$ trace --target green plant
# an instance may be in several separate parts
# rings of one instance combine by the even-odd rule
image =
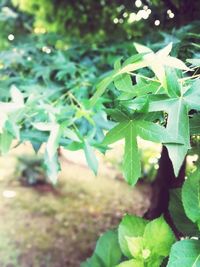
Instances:
[[[199,62],[198,52],[194,52],[194,57],[186,61],[191,65],[186,66],[182,61],[169,55],[172,48],[172,43],[155,53],[148,47],[136,43],[134,51],[138,51],[132,57],[122,60],[125,53],[120,53],[119,48],[94,48],[90,57],[87,48],[73,47],[61,52],[50,42],[46,46],[42,37],[37,46],[22,44],[1,54],[1,78],[0,83],[2,88],[0,107],[0,148],[1,154],[7,153],[12,145],[12,140],[17,139],[19,143],[29,140],[37,153],[42,144],[46,142],[45,161],[46,170],[50,181],[56,184],[59,169],[58,150],[61,145],[70,150],[83,149],[89,166],[96,174],[98,165],[94,152],[94,148],[104,153],[110,144],[122,139],[125,141],[125,151],[123,163],[124,177],[129,184],[134,186],[141,175],[141,162],[137,144],[138,135],[143,139],[162,144],[166,148],[162,151],[160,160],[157,181],[161,182],[161,196],[155,203],[156,215],[150,216],[152,221],[145,220],[132,216],[123,218],[118,230],[119,244],[116,231],[108,233],[100,239],[94,254],[85,264],[92,267],[135,266],[164,266],[173,267],[179,263],[179,257],[184,259],[184,266],[198,266],[199,256],[199,240],[190,239],[195,236],[199,238],[199,165],[196,161],[196,170],[185,182],[185,159],[188,154],[197,154],[199,161],[200,109],[199,76],[198,72]],[[99,83],[97,77],[110,68],[111,61],[115,61],[114,70],[105,74]],[[161,164],[164,155],[168,159],[169,165]],[[185,250],[192,255],[186,259]],[[93,87],[93,83],[97,83],[97,92]],[[116,60],[115,52],[121,57]],[[189,239],[180,241],[181,236]],[[35,36],[29,41],[33,44]],[[123,227],[128,229],[121,233]],[[159,240],[158,231],[162,233]],[[177,250],[180,256],[176,257]],[[110,52],[112,57],[107,57]]]
[[[163,217],[154,216],[153,220],[149,222],[143,219],[126,215],[118,228],[118,236],[115,240],[115,253],[108,247],[110,237],[108,233],[100,237],[93,256],[81,266],[102,267],[121,266],[137,266],[142,267],[149,266],[156,267],[161,265],[170,267],[179,266],[199,266],[200,262],[199,250],[200,246],[199,235],[200,224],[199,190],[200,179],[199,164],[199,137],[200,83],[198,71],[199,61],[197,60],[195,65],[188,67],[180,60],[169,55],[172,48],[171,44],[155,53],[149,48],[135,43],[137,54],[121,63],[121,58],[115,62],[114,70],[97,85],[97,91],[91,99],[89,104],[94,105],[105,92],[107,88],[112,90],[112,83],[119,92],[111,108],[107,109],[107,113],[116,124],[106,135],[102,144],[107,146],[121,139],[125,140],[123,167],[125,180],[131,185],[135,185],[141,174],[141,166],[137,143],[137,136],[157,143],[161,143],[168,149],[162,152],[157,178],[160,182],[170,176],[170,180],[166,180],[164,191],[170,190],[170,197],[166,200],[163,195],[159,200],[158,207],[162,206]],[[187,154],[197,153],[196,170],[185,179],[185,159]],[[164,177],[159,177],[163,167],[162,158],[164,154],[169,158],[173,169],[167,169]],[[187,62],[195,62],[194,59]]]
[[[127,267],[131,266],[141,267],[145,266],[149,267],[156,266],[160,266],[164,258],[169,255],[170,250],[171,246],[175,241],[175,237],[172,231],[169,226],[165,221],[163,217],[158,218],[150,222],[141,218],[134,216],[126,215],[121,222],[118,227],[117,231],[109,231],[104,234],[100,238],[98,242],[93,256],[80,266],[85,267],[91,267],[89,266],[97,267],[110,266]],[[121,260],[123,262],[118,264]],[[159,234],[154,234],[159,232]]]
[[[34,156],[21,155],[18,159],[16,170],[17,175],[19,180],[24,185],[32,185],[43,184],[47,183],[47,179],[44,166],[43,165],[44,163],[42,158]]]

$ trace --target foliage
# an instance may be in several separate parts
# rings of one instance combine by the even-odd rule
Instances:
[[[0,98],[0,151],[2,155],[8,152],[12,146],[12,141],[17,140],[19,144],[25,141],[30,141],[34,149],[37,153],[42,144],[46,142],[45,159],[45,166],[48,179],[55,185],[59,169],[58,150],[60,145],[69,150],[83,150],[89,166],[96,175],[98,166],[94,150],[97,149],[104,154],[114,142],[122,139],[125,143],[123,165],[124,177],[129,184],[134,186],[142,175],[141,170],[141,161],[137,143],[138,137],[166,146],[173,166],[176,177],[187,154],[197,154],[199,160],[200,111],[199,74],[199,47],[194,41],[200,37],[197,33],[187,33],[191,29],[196,29],[198,24],[194,24],[170,33],[161,33],[163,37],[162,42],[153,43],[151,38],[148,47],[134,42],[134,47],[130,43],[113,45],[109,47],[92,45],[92,47],[59,43],[58,35],[31,35],[26,43],[19,39],[15,46],[10,45],[8,49],[0,54],[1,63],[0,78],[1,93]],[[93,256],[81,266],[101,267],[126,266],[177,266],[183,258],[185,266],[197,265],[199,260],[199,228],[200,224],[199,211],[199,162],[196,162],[196,171],[187,178],[182,189],[176,189],[171,192],[169,212],[179,233],[176,237],[163,216],[152,221],[147,221],[143,219],[128,215],[124,217],[117,230],[107,232],[99,239]],[[41,12],[38,13],[42,18],[54,11],[48,1],[41,1]],[[29,13],[34,13],[34,2],[20,1],[23,9],[28,9]],[[172,45],[169,41],[176,43],[173,51]],[[186,240],[176,241],[181,237],[187,238]],[[186,56],[184,48],[188,45]],[[190,257],[186,256],[185,251],[189,253]],[[114,62],[114,69],[110,70]],[[170,260],[166,264],[168,255]],[[180,61],[179,56],[185,60]],[[131,53],[132,57],[126,57]],[[193,241],[194,236],[198,239]],[[101,32],[98,37],[102,37]],[[60,45],[62,50],[58,49]]]
[[[105,147],[121,139],[125,139],[124,163],[123,166],[125,179],[133,186],[141,175],[140,159],[137,150],[137,138],[138,134],[143,139],[164,144],[167,147],[173,166],[176,177],[186,156],[191,148],[190,138],[199,138],[199,88],[199,75],[195,72],[198,65],[194,67],[189,67],[177,58],[168,56],[172,48],[171,43],[167,46],[155,53],[151,49],[138,44],[134,44],[139,54],[135,55],[121,63],[121,59],[117,60],[114,66],[114,70],[105,77],[97,86],[97,90],[89,102],[92,106],[99,102],[99,97],[105,93],[107,89],[112,90],[112,82],[119,93],[116,99],[115,105],[106,111],[117,124],[106,135],[102,143]],[[164,258],[168,256],[172,245],[171,255],[167,266],[176,266],[182,257],[185,258],[185,265],[190,266],[198,263],[199,258],[198,247],[198,241],[189,240],[180,241],[173,246],[177,236],[172,238],[173,234],[169,225],[165,222],[163,227],[158,223],[159,219],[150,222],[145,226],[143,219],[130,220],[125,217],[119,227],[119,242],[122,252],[129,260],[124,262],[122,258],[119,262],[119,266],[160,266]],[[171,196],[170,209],[171,215],[181,236],[192,238],[194,234],[198,240],[199,233],[199,163],[196,163],[197,167],[196,171],[190,175],[185,182],[181,191],[174,191]],[[189,257],[185,256],[185,250],[193,251]],[[120,234],[120,230],[127,235],[132,235],[131,239]],[[123,225],[124,221],[130,227],[127,231]],[[192,142],[193,147],[198,146],[198,142]],[[162,240],[158,240],[163,237],[166,244],[162,245]],[[199,154],[199,148],[194,152]],[[151,245],[148,244],[148,235]],[[169,244],[167,241],[169,235]],[[147,66],[150,70],[145,69]],[[178,250],[178,258],[176,250]]]
[[[0,85],[2,89],[1,98],[1,106],[2,110],[1,115],[1,153],[4,154],[8,151],[14,138],[17,138],[19,142],[29,140],[32,144],[35,150],[38,151],[42,143],[48,141],[45,157],[45,163],[50,179],[55,182],[59,168],[57,157],[57,148],[61,145],[71,150],[84,149],[87,161],[95,173],[97,170],[97,162],[92,147],[98,146],[101,151],[103,147],[97,145],[103,140],[103,129],[109,129],[112,124],[107,119],[101,103],[92,109],[89,108],[88,98],[91,94],[93,89],[93,85],[101,73],[102,62],[112,62],[117,56],[107,56],[108,51],[94,49],[89,57],[87,48],[72,47],[64,52],[58,51],[51,46],[43,46],[44,39],[41,38],[35,47],[34,43],[35,39],[31,40],[27,45],[20,44],[16,47],[1,53],[1,64],[2,64]],[[95,63],[97,67],[93,67]]]
[[[129,215],[126,215],[120,223],[118,228],[118,232],[112,232],[116,236],[115,239],[116,244],[113,247],[110,235],[111,232],[106,232],[99,240],[94,253],[93,256],[80,266],[87,267],[95,266],[107,267],[116,266],[120,267],[127,266],[150,266],[160,266],[164,258],[169,255],[171,245],[172,245],[175,240],[174,234],[168,225],[165,221],[163,217],[154,220],[149,222],[141,218]],[[106,257],[107,258],[111,259],[112,255],[115,255],[115,259],[112,261],[105,261]],[[118,252],[120,248],[124,257]],[[159,231],[159,236],[154,234]],[[111,250],[107,249],[111,246]]]
[[[15,22],[16,25],[15,30],[33,31],[38,34],[43,34],[46,32],[54,32],[65,35],[68,40],[79,38],[80,39],[91,43],[111,40],[115,42],[117,40],[129,40],[134,38],[146,36],[153,29],[165,30],[172,29],[175,25],[179,27],[187,24],[199,19],[199,4],[195,1],[183,1],[177,0],[168,1],[164,0],[160,1],[140,1],[140,0],[132,2],[128,0],[124,1],[120,0],[115,1],[105,0],[98,1],[84,0],[76,2],[71,0],[69,1],[61,0],[57,1],[43,0],[39,1],[35,0],[3,0],[1,5],[5,8],[9,8],[10,13],[14,11],[19,16]],[[4,24],[9,29],[8,25]]]
[[[25,155],[23,155],[18,158],[18,161],[16,169],[16,173],[18,174],[18,178],[24,186],[25,185],[32,185],[43,184],[47,183],[47,179],[43,165],[44,165],[43,159],[38,157],[33,157]]]
[[[184,264],[185,267],[196,266],[198,266],[200,263],[200,253],[199,255],[200,248],[200,244],[199,240],[183,240],[174,244],[172,247],[171,256],[170,254],[169,262],[167,266],[170,267],[176,266]]]

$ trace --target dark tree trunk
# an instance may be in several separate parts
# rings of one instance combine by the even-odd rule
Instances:
[[[154,219],[158,217],[162,214],[164,214],[165,218],[175,232],[176,230],[173,223],[168,210],[170,189],[174,188],[178,188],[182,186],[184,181],[185,176],[185,172],[186,162],[185,160],[180,170],[178,177],[175,177],[172,164],[167,151],[166,147],[163,147],[161,154],[161,156],[159,162],[159,167],[156,178],[152,185],[152,194],[151,205],[144,217],[147,219]]]

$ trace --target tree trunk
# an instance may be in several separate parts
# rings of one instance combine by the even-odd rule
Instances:
[[[154,219],[158,217],[162,214],[164,214],[165,218],[174,231],[176,231],[175,227],[171,218],[168,210],[170,189],[174,188],[178,188],[182,186],[184,181],[185,176],[186,160],[184,161],[179,173],[178,177],[175,177],[171,160],[170,159],[166,147],[163,147],[161,154],[161,156],[159,162],[159,167],[155,181],[152,184],[152,188],[153,192],[152,194],[151,205],[144,217],[147,219]]]

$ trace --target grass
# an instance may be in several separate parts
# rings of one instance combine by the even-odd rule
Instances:
[[[90,256],[94,248],[96,240],[100,234],[107,229],[115,227],[120,220],[124,213],[133,213],[141,216],[147,208],[149,202],[148,193],[148,188],[144,185],[139,185],[134,189],[130,187],[123,182],[115,179],[119,171],[113,166],[106,163],[106,160],[101,160],[99,176],[95,177],[89,169],[84,164],[84,162],[77,162],[77,155],[73,156],[70,155],[70,160],[62,159],[62,170],[56,190],[56,194],[51,190],[43,191],[30,187],[24,187],[16,180],[15,171],[16,155],[21,155],[25,153],[33,154],[29,146],[21,146],[6,156],[0,159],[0,212],[1,216],[0,225],[0,267],[76,267],[80,266],[80,262]],[[11,198],[6,198],[4,194],[5,190],[11,190],[15,192],[15,197]]]

